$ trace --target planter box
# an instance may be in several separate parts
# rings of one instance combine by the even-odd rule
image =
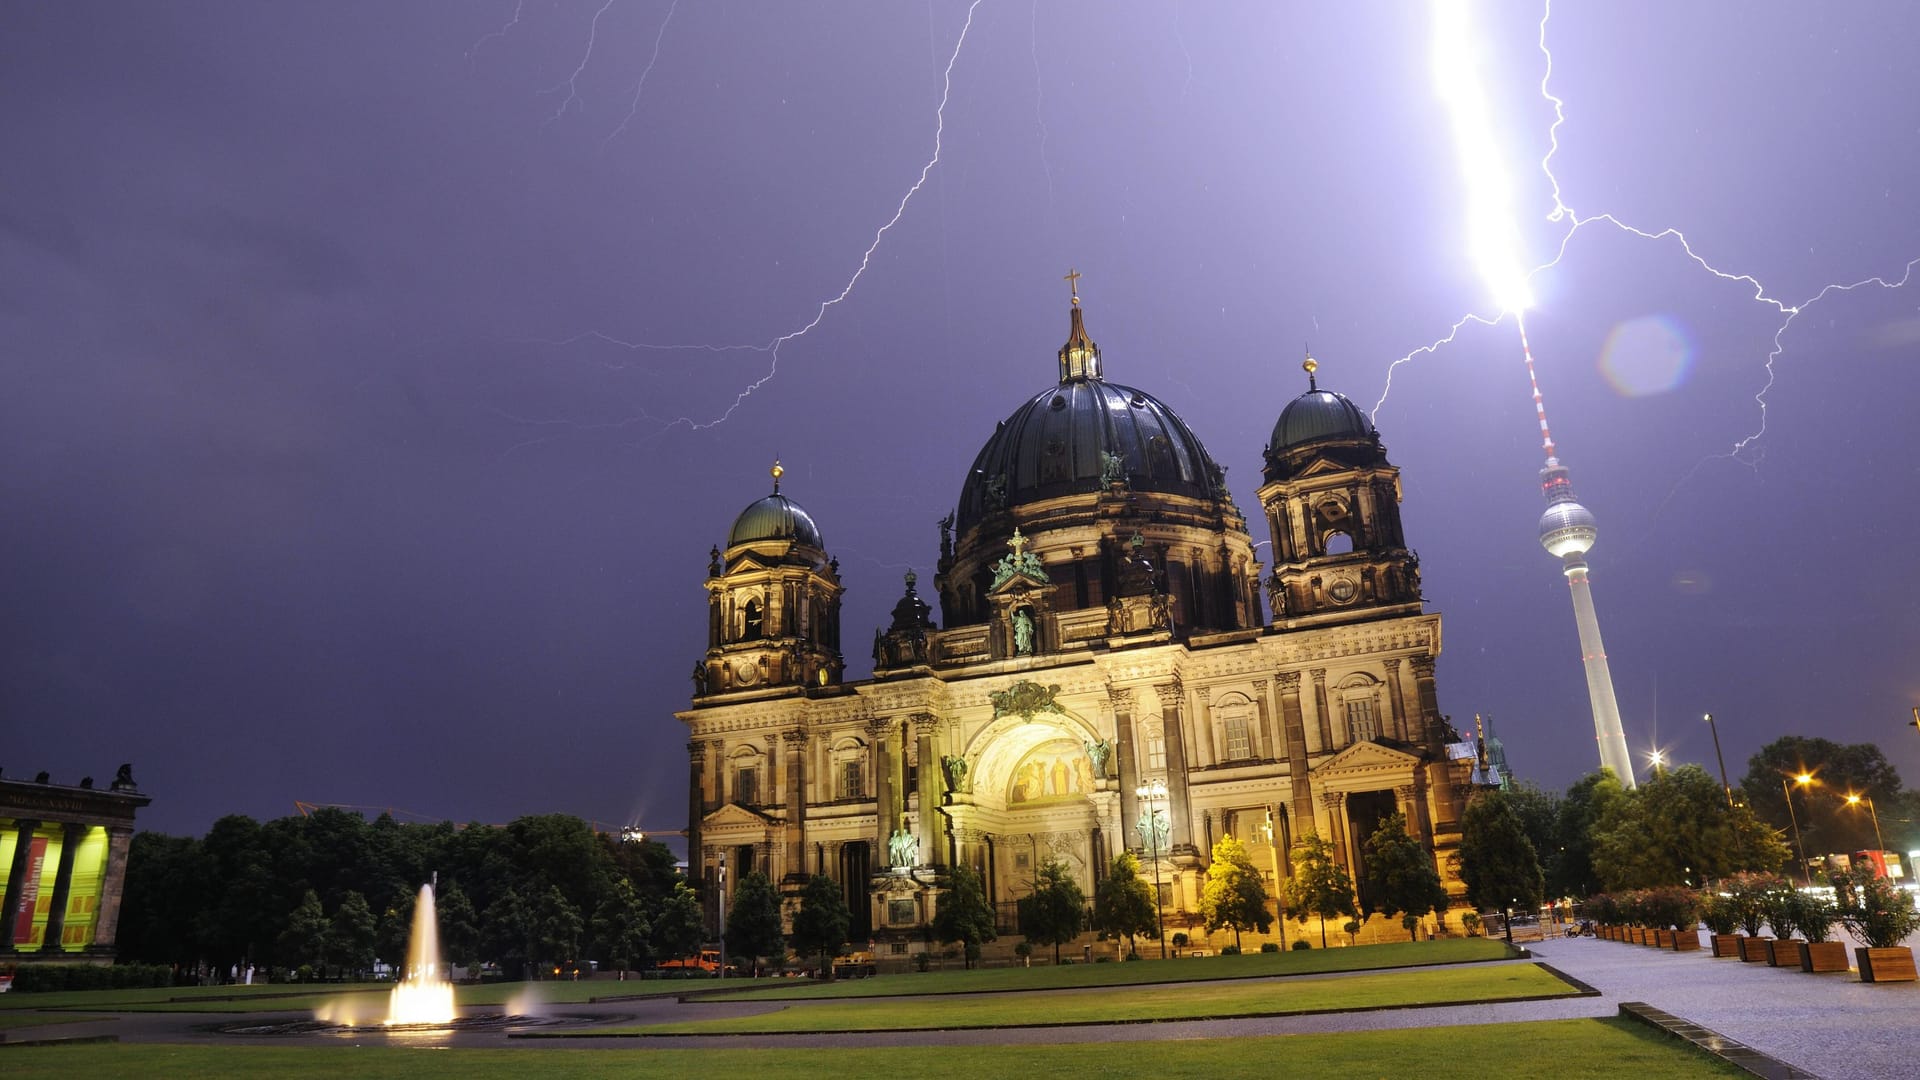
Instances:
[[[1755,963],[1768,962],[1770,958],[1769,944],[1773,939],[1763,936],[1742,937],[1740,943],[1740,957],[1743,962],[1751,962]]]
[[[1862,982],[1892,982],[1920,980],[1920,974],[1916,973],[1915,957],[1911,948],[1902,946],[1891,948],[1878,948],[1858,947],[1854,950]]]
[[[1662,949],[1673,949],[1674,931],[1667,929],[1655,929],[1653,945]]]
[[[1674,932],[1672,948],[1676,951],[1698,951],[1702,948],[1697,930],[1679,930]]]
[[[1710,934],[1713,955],[1717,958],[1738,958],[1741,954],[1741,935],[1735,934]]]
[[[1808,942],[1798,942],[1800,970],[1809,973],[1825,973],[1844,972],[1849,969],[1845,943],[1836,941]]]
[[[1635,943],[1644,946],[1654,945],[1654,931],[1649,928],[1639,927],[1634,930],[1635,936]]]
[[[1797,967],[1799,962],[1799,946],[1806,943],[1797,939],[1774,939],[1769,945],[1768,965],[1775,967]]]

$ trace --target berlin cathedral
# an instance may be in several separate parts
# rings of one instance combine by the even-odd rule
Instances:
[[[1184,420],[1153,394],[1107,379],[1075,293],[1056,381],[1025,400],[998,424],[963,477],[956,506],[940,523],[940,552],[930,598],[911,572],[887,626],[874,632],[872,678],[844,680],[840,571],[815,520],[779,486],[744,508],[710,558],[708,645],[695,667],[692,706],[677,714],[690,730],[689,876],[705,881],[709,921],[717,918],[713,897],[751,869],[768,874],[791,900],[810,875],[828,874],[846,890],[854,939],[898,955],[922,949],[950,866],[977,869],[1005,933],[1043,862],[1062,861],[1090,898],[1114,856],[1131,848],[1158,891],[1167,932],[1196,925],[1211,846],[1228,833],[1245,843],[1273,896],[1289,872],[1288,849],[1314,832],[1359,881],[1364,839],[1394,811],[1434,853],[1451,895],[1463,891],[1451,868],[1471,768],[1437,702],[1434,670],[1441,643],[1440,615],[1423,610],[1418,559],[1401,530],[1399,474],[1367,415],[1342,394],[1319,387],[1309,358],[1304,392],[1281,408],[1265,450],[1259,505],[1273,547],[1269,574],[1219,467]]]

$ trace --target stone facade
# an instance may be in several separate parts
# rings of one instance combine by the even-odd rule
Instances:
[[[1260,493],[1277,565],[1264,584],[1252,541],[1216,466],[1172,412],[1146,394],[1105,382],[1076,302],[1057,393],[1037,396],[998,429],[968,478],[957,516],[943,519],[937,588],[946,627],[937,627],[911,573],[889,627],[875,634],[873,678],[843,682],[838,647],[839,572],[805,511],[781,526],[756,502],[714,556],[707,587],[716,611],[688,710],[690,875],[705,882],[711,919],[717,865],[765,872],[793,896],[809,875],[829,874],[844,886],[854,918],[853,938],[915,949],[938,904],[946,868],[962,863],[980,871],[1006,931],[1041,862],[1063,861],[1089,896],[1121,849],[1139,853],[1144,877],[1159,881],[1169,933],[1196,917],[1210,847],[1227,833],[1245,841],[1273,891],[1288,873],[1286,850],[1309,830],[1329,839],[1344,865],[1358,871],[1366,834],[1396,810],[1436,855],[1448,888],[1466,777],[1445,751],[1458,738],[1439,711],[1434,675],[1441,621],[1420,603],[1417,559],[1405,545],[1398,516],[1399,479],[1369,422],[1345,399],[1313,386],[1281,414]],[[742,641],[741,596],[786,620]],[[1151,809],[1140,792],[1157,780],[1167,792]],[[1262,613],[1262,583],[1277,606],[1271,622]],[[751,681],[726,680],[736,664]]]

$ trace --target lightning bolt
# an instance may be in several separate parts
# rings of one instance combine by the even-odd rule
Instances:
[[[614,0],[607,0],[596,12],[590,24],[587,44],[578,65],[568,78],[541,93],[541,95],[556,93],[564,86],[568,92],[554,114],[542,124],[550,124],[560,119],[570,107],[580,102],[577,90],[577,80],[589,64],[596,41],[600,18],[613,6]]]
[[[1715,278],[1748,287],[1755,302],[1772,308],[1781,317],[1772,334],[1772,347],[1765,360],[1763,386],[1753,395],[1759,415],[1756,427],[1722,452],[1704,457],[1678,481],[1674,492],[1707,461],[1732,459],[1753,466],[1743,455],[1767,431],[1767,396],[1776,381],[1776,363],[1786,350],[1785,335],[1802,312],[1832,295],[1872,286],[1884,289],[1900,289],[1912,281],[1920,256],[1906,262],[1898,278],[1875,274],[1852,281],[1825,284],[1807,299],[1792,304],[1775,294],[1754,274],[1722,268],[1700,253],[1684,232],[1677,227],[1643,228],[1608,212],[1582,214],[1566,201],[1560,179],[1553,170],[1552,160],[1559,150],[1558,130],[1566,123],[1566,102],[1552,91],[1553,55],[1548,43],[1552,1],[1545,0],[1536,43],[1544,61],[1539,95],[1553,107],[1554,119],[1548,129],[1549,148],[1539,163],[1554,202],[1547,221],[1567,224],[1552,258],[1529,269],[1517,278],[1502,279],[1498,260],[1489,268],[1483,247],[1509,243],[1503,233],[1510,219],[1489,218],[1480,212],[1502,201],[1501,177],[1485,163],[1494,160],[1488,135],[1474,127],[1478,118],[1468,115],[1463,132],[1461,110],[1455,110],[1456,129],[1477,201],[1470,211],[1475,229],[1475,253],[1503,311],[1497,318],[1471,312],[1454,323],[1447,335],[1390,363],[1384,388],[1372,411],[1377,414],[1391,391],[1394,369],[1451,343],[1468,322],[1497,325],[1508,311],[1516,315],[1531,303],[1524,287],[1538,275],[1561,264],[1575,236],[1590,226],[1603,226],[1651,242],[1674,241],[1686,258]],[[1443,36],[1453,35],[1445,47],[1465,50],[1463,3],[1435,0],[1435,21]],[[1443,50],[1435,58],[1445,80],[1447,64],[1458,64],[1454,74],[1470,66],[1471,55],[1450,56]],[[1494,194],[1484,196],[1490,182]]]
[[[465,57],[470,63],[481,47],[491,40],[504,39],[507,35],[520,21],[524,12],[525,0],[517,0],[513,15],[509,21],[502,25],[500,29],[484,35],[476,41],[466,52]]]
[[[877,228],[845,283],[833,296],[820,302],[809,321],[762,344],[660,343],[627,340],[592,329],[561,339],[519,339],[519,343],[561,347],[592,341],[634,353],[700,351],[715,354],[749,351],[768,355],[767,372],[745,386],[719,415],[703,421],[684,415],[664,422],[642,413],[628,419],[586,426],[601,428],[628,426],[643,420],[660,425],[660,433],[679,426],[698,432],[726,422],[748,398],[778,375],[781,348],[809,333],[854,292],[888,233],[902,220],[909,206],[942,159],[946,110],[951,99],[953,72],[962,53],[981,0],[972,0],[942,72],[943,89],[936,110],[932,152],[886,221]],[[557,119],[577,96],[571,92],[572,84],[585,69],[593,51],[592,33],[575,73],[549,93],[568,86],[570,94],[552,119]],[[528,419],[499,414],[515,421],[532,426],[558,425],[566,422]],[[554,436],[526,441],[508,449],[509,453],[560,437]],[[598,16],[612,6],[613,0],[608,0],[595,16],[593,34],[597,34]],[[655,59],[667,25],[664,20],[655,44]],[[584,425],[569,425],[572,430],[582,429]]]
[[[641,73],[631,101],[629,111],[617,127],[604,138],[600,145],[600,152],[604,153],[607,145],[623,132],[636,114],[647,79],[658,60],[666,31],[677,9],[678,0],[673,0],[656,36],[651,57]]]

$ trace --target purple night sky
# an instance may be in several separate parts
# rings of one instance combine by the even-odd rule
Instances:
[[[1372,408],[1392,363],[1492,302],[1467,257],[1461,176],[1429,65],[1426,9],[1413,4],[979,4],[953,70],[939,159],[844,300],[771,356],[837,296],[933,154],[943,72],[969,14],[965,3],[668,3],[657,0],[259,3],[12,0],[0,21],[0,767],[70,783],[132,761],[153,829],[198,834],[222,813],[283,816],[301,799],[496,823],[536,811],[683,828],[688,669],[705,644],[705,557],[781,457],[847,580],[844,643],[854,677],[910,566],[931,577],[940,519],[997,420],[1054,379],[1073,266],[1111,377],[1153,391],[1183,415],[1254,508],[1261,448],[1312,344],[1323,383]],[[1527,318],[1556,441],[1601,529],[1592,578],[1631,747],[1712,765],[1711,710],[1736,779],[1759,744],[1788,732],[1875,743],[1920,784],[1920,736],[1901,727],[1920,696],[1913,546],[1920,457],[1920,284],[1830,293],[1792,320],[1767,371],[1782,311],[1688,260],[1677,240],[1641,240],[1603,223],[1576,232]],[[1555,92],[1567,105],[1553,167],[1567,205],[1653,231],[1680,227],[1701,257],[1796,306],[1832,283],[1901,278],[1920,251],[1919,9],[1907,4],[1567,4],[1547,23]],[[1446,629],[1440,704],[1460,723],[1491,715],[1519,774],[1558,790],[1598,764],[1571,608],[1557,563],[1537,546],[1539,438],[1512,320],[1402,364],[1376,420],[1405,484],[1405,526]],[[1485,4],[1487,76],[1532,261],[1550,260],[1568,226],[1553,222],[1538,4]]]

